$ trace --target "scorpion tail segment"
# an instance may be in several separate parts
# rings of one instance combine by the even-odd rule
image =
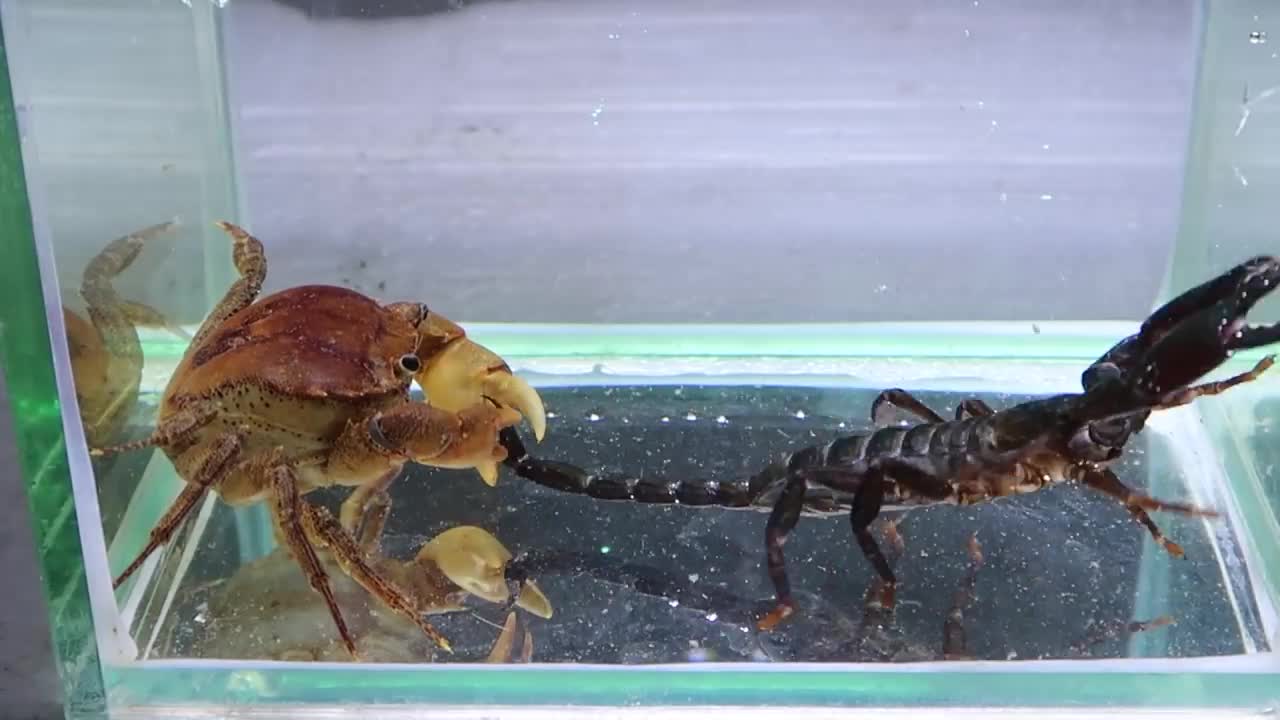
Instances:
[[[656,477],[635,477],[622,474],[609,475],[593,473],[569,463],[538,458],[530,455],[515,429],[508,426],[499,432],[499,443],[507,450],[507,456],[503,462],[519,476],[536,484],[562,492],[586,496],[594,499],[628,501],[650,504],[677,504],[697,506],[742,507],[751,505],[756,496],[748,481],[674,480]]]

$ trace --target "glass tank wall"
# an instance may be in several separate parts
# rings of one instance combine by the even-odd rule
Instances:
[[[9,0],[0,6],[30,224],[10,221],[15,272],[33,277],[10,288],[6,362],[30,461],[25,469],[42,539],[64,670],[77,713],[154,714],[290,711],[461,705],[792,706],[1264,709],[1280,686],[1280,479],[1274,455],[1280,381],[1272,375],[1152,416],[1111,466],[1122,483],[1158,498],[1217,510],[1216,518],[1154,511],[1156,525],[1184,554],[1169,553],[1115,498],[1073,482],[991,502],[929,505],[901,513],[889,499],[870,531],[898,580],[892,597],[850,529],[849,508],[802,516],[784,546],[795,612],[771,628],[760,625],[776,605],[766,535],[789,453],[922,418],[875,402],[883,389],[901,387],[948,421],[976,397],[998,412],[1051,394],[1080,392],[1083,371],[1162,303],[1253,255],[1273,252],[1277,88],[1276,13],[1266,3],[744,2],[309,0]],[[418,371],[411,402],[430,401],[454,453],[485,433],[446,412],[515,404],[525,417],[513,427],[535,457],[581,468],[597,494],[680,495],[676,504],[587,497],[554,473],[540,485],[504,464],[491,485],[468,462],[409,464],[388,484],[374,478],[402,436],[375,395]],[[464,327],[474,357],[396,336],[403,319],[333,291],[303,290],[207,337],[200,327],[256,259],[214,223],[227,220],[255,235],[266,249],[263,296],[312,283],[341,287],[383,302],[426,303],[435,332]],[[172,507],[186,510],[171,536],[130,569]],[[872,481],[848,468],[812,478],[859,492]],[[1266,349],[1235,352],[1212,378],[1248,371]],[[535,443],[536,409],[510,377],[532,385],[545,408],[546,437]],[[754,507],[690,507],[749,488]],[[34,378],[43,363],[56,371],[62,422],[50,414],[53,387]],[[411,609],[397,615],[369,590],[394,586]],[[149,438],[167,418],[165,446],[95,451]],[[1251,323],[1280,321],[1274,298],[1251,310]],[[33,326],[37,305],[34,245],[48,326]],[[163,400],[167,388],[200,396],[185,410]],[[330,590],[358,663],[316,585]],[[356,476],[368,479],[369,504],[349,502]],[[21,328],[52,355],[20,348]],[[195,494],[202,465],[214,493]]]

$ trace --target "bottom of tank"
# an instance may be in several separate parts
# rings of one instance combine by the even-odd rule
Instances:
[[[1223,508],[1225,516],[1210,521],[1157,512],[1156,523],[1187,552],[1180,560],[1162,550],[1117,501],[1071,485],[973,507],[926,507],[901,516],[896,610],[886,614],[865,601],[874,573],[853,542],[846,517],[802,518],[785,547],[799,612],[770,633],[753,626],[773,598],[764,563],[764,512],[596,501],[543,489],[506,472],[495,489],[471,473],[412,467],[396,481],[382,546],[384,555],[407,562],[424,542],[458,524],[481,526],[507,547],[555,608],[549,619],[518,610],[510,664],[486,665],[510,608],[469,598],[463,610],[429,618],[454,644],[452,655],[440,655],[416,628],[384,611],[347,578],[331,572],[341,605],[369,663],[350,664],[322,601],[273,539],[263,507],[234,510],[212,500],[120,600],[139,659],[106,668],[117,700],[140,705],[183,699],[185,682],[214,702],[258,703],[485,703],[819,705],[1177,706],[1219,702],[1275,680],[1274,607],[1257,585],[1253,542],[1245,535],[1220,437],[1280,411],[1261,385],[1207,414],[1194,406],[1156,415],[1116,469],[1123,481],[1158,497]],[[785,373],[769,360],[704,363],[700,371],[648,374],[648,362],[566,360],[585,374],[547,363],[522,373],[539,387],[550,415],[548,436],[533,452],[598,471],[732,479],[752,474],[786,451],[868,429],[871,400],[887,384],[907,387],[944,417],[965,397],[980,397],[998,409],[1038,395],[1074,389],[1082,363],[1020,360],[862,361],[791,361]],[[1265,429],[1233,438],[1246,466],[1269,467]],[[962,610],[965,659],[944,660],[944,622],[956,609]],[[135,544],[148,530],[124,515],[114,546]],[[1244,406],[1257,415],[1224,430],[1213,423]],[[308,498],[336,510],[343,493],[316,492]],[[1204,673],[1192,686],[1176,681],[1180,673]],[[973,563],[972,538],[981,545],[982,564]],[[174,482],[165,468],[153,482]]]

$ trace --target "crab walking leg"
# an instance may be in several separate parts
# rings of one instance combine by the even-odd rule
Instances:
[[[301,502],[302,517],[309,538],[318,545],[328,548],[339,565],[349,576],[393,610],[418,626],[426,636],[447,652],[453,652],[450,643],[440,632],[422,618],[412,597],[373,566],[352,537],[345,532],[338,521],[325,508]]]
[[[152,552],[168,542],[182,522],[211,486],[216,486],[240,458],[243,440],[239,435],[231,434],[220,438],[214,443],[191,479],[185,483],[181,491],[168,510],[152,530],[147,545],[113,582],[113,589],[117,588],[135,572]]]
[[[222,299],[206,318],[194,337],[189,347],[198,349],[210,332],[232,315],[250,305],[258,296],[265,280],[267,264],[263,245],[258,239],[232,223],[221,221],[216,225],[230,235],[233,241],[233,261],[241,276],[224,295]]]
[[[514,654],[517,632],[521,630],[519,621],[515,612],[509,612],[507,616],[501,633],[495,642],[485,662],[497,664],[516,663],[529,663],[532,657],[533,649],[533,642],[532,635],[527,628],[523,628],[523,638],[520,649],[520,655],[517,659]]]
[[[391,506],[390,496],[385,491],[371,496],[363,506],[363,517],[355,523],[360,527],[358,532],[347,531],[358,539],[359,546],[367,553],[375,555],[381,553],[381,538]],[[345,502],[342,510],[346,509]]]
[[[396,465],[371,482],[356,486],[340,506],[339,518],[341,526],[349,534],[360,539],[360,545],[372,553],[378,544],[382,526],[390,507],[390,498],[386,490],[398,477],[402,469],[402,465]],[[376,528],[369,528],[371,522],[376,523]]]
[[[272,514],[278,530],[294,558],[305,574],[311,587],[323,597],[343,643],[351,656],[356,659],[360,658],[355,642],[340,609],[326,573],[308,537],[302,519],[307,505],[302,499],[298,491],[296,477],[291,467],[282,465],[269,472],[272,492],[270,498]]]
[[[163,329],[177,337],[189,341],[192,336],[179,325],[175,324],[168,316],[153,307],[140,302],[121,300],[120,308],[129,322],[135,327],[143,327],[153,329]]]
[[[151,226],[112,241],[107,247],[90,261],[83,274],[80,292],[86,303],[88,312],[96,326],[108,329],[101,335],[112,354],[118,357],[141,357],[142,351],[128,309],[134,305],[123,300],[111,284],[111,280],[129,267],[137,257],[146,243],[172,228],[176,224],[170,221]]]
[[[194,405],[176,412],[166,418],[148,437],[135,441],[107,447],[90,449],[90,455],[95,457],[112,455],[153,446],[170,446],[186,439],[213,420],[218,415],[218,409],[211,405]]]

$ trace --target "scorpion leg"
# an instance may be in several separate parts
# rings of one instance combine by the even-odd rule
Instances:
[[[891,388],[881,392],[873,402],[871,409],[871,419],[876,426],[886,426],[890,424],[885,414],[885,406],[892,406],[911,413],[928,423],[943,423],[944,419],[912,394],[900,388]],[[976,398],[964,398],[956,408],[955,419],[960,420],[968,417],[979,417],[993,414],[993,409],[983,401]]]
[[[1131,634],[1148,631],[1174,624],[1174,618],[1169,615],[1161,615],[1151,620],[1124,622],[1115,622],[1092,624],[1086,636],[1070,646],[1070,652],[1079,655],[1084,655],[1093,646],[1111,639],[1123,633]]]
[[[873,466],[855,496],[850,514],[851,531],[865,558],[872,564],[883,583],[880,593],[880,602],[883,607],[892,609],[895,604],[896,578],[889,563],[870,530],[870,526],[877,518],[882,506],[884,491],[884,469],[879,466]]]
[[[976,398],[966,398],[957,406],[955,416],[957,420],[964,419],[965,414],[971,417],[984,417],[994,414],[994,410],[986,403],[980,399]]]
[[[807,485],[806,476],[796,467],[798,459],[803,458],[812,461],[816,451],[794,455],[784,488],[772,509],[766,525],[765,537],[767,570],[775,590],[776,607],[756,624],[761,631],[769,630],[795,612],[795,604],[786,570],[783,549],[787,536],[797,523],[801,514]]]
[[[972,659],[967,646],[967,636],[964,626],[964,611],[972,602],[976,587],[976,577],[984,562],[980,543],[975,532],[970,538],[968,545],[970,560],[969,568],[961,585],[954,594],[952,605],[944,622],[943,636],[943,660],[959,660]]]
[[[1146,527],[1156,542],[1160,544],[1174,557],[1183,557],[1183,551],[1180,546],[1167,538],[1150,517],[1146,510],[1159,510],[1175,512],[1191,516],[1210,517],[1217,517],[1218,513],[1188,504],[1162,501],[1130,489],[1109,469],[1089,469],[1079,474],[1078,480],[1083,484],[1113,497],[1125,504],[1126,509],[1136,520]]]
[[[881,510],[886,480],[891,480],[926,498],[942,499],[951,495],[951,489],[947,483],[919,469],[906,461],[896,457],[881,457],[868,463],[862,468],[831,466],[810,467],[801,471],[806,477],[827,486],[853,495],[850,517],[852,531],[859,548],[884,582],[882,601],[885,606],[892,606],[895,601],[896,579],[889,563],[869,529]]]
[[[945,421],[942,417],[909,392],[900,388],[893,388],[882,391],[871,404],[871,418],[873,423],[879,426],[889,425],[888,419],[885,415],[885,406],[892,406],[911,413],[928,423],[940,423]]]
[[[1238,385],[1255,380],[1275,363],[1275,355],[1268,355],[1259,360],[1251,370],[1219,381],[1206,383],[1172,392],[1160,404],[1153,406],[1153,409],[1166,409],[1186,404],[1198,397],[1218,394]]]

